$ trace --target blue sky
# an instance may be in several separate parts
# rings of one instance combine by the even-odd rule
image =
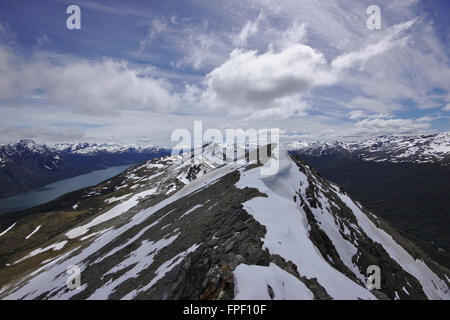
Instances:
[[[388,134],[414,134],[449,130],[450,102],[449,22],[450,2],[443,0],[418,0],[320,1],[310,0],[252,1],[67,1],[59,0],[27,1],[0,1],[0,143],[12,142],[22,138],[29,138],[48,143],[79,141],[137,143],[169,145],[171,132],[178,128],[192,129],[194,120],[203,120],[205,128],[281,128],[283,140],[352,138]],[[81,9],[81,30],[67,30],[66,25],[66,7],[76,3]],[[368,6],[376,4],[381,8],[382,30],[369,30],[366,25]]]

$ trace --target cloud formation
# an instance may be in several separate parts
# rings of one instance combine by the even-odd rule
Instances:
[[[232,52],[228,61],[208,74],[206,78],[207,90],[204,95],[208,105],[214,108],[245,109],[260,110],[273,108],[278,106],[282,107],[292,102],[289,98],[294,99],[300,94],[316,86],[329,85],[335,82],[336,78],[326,70],[326,61],[323,55],[306,45],[297,44],[279,52],[269,51],[259,55],[257,51],[245,51],[237,49]]]
[[[10,47],[0,46],[0,73],[9,76],[0,78],[0,100],[5,101],[16,100],[28,96],[38,96],[42,99],[47,99],[49,103],[63,107],[69,107],[79,112],[109,115],[122,108],[143,107],[167,112],[176,106],[176,95],[172,93],[171,85],[166,81],[149,76],[147,69],[134,68],[124,61],[117,61],[110,59],[104,59],[99,61],[77,60],[65,60],[57,64],[41,57],[30,61],[23,61]]]
[[[286,32],[282,48],[277,51],[270,45],[267,52],[259,54],[257,50],[250,50],[234,49],[226,62],[209,73],[206,77],[206,90],[203,97],[209,107],[227,109],[233,114],[249,111],[253,119],[280,117],[285,118],[304,114],[311,104],[304,98],[311,89],[335,85],[342,78],[349,69],[362,65],[372,58],[385,52],[399,43],[404,43],[406,38],[400,38],[402,31],[410,28],[415,21],[410,21],[393,27],[391,31],[382,39],[360,50],[342,54],[329,63],[323,54],[309,46],[297,42],[305,37],[305,25],[292,24]],[[384,111],[381,103],[377,100],[360,97],[351,102],[358,107],[380,112]]]
[[[19,139],[23,139],[25,138],[32,139],[38,142],[74,142],[81,141],[87,138],[84,132],[77,130],[66,130],[56,131],[41,127],[33,127],[28,129],[14,128],[0,128],[0,143],[8,143],[16,141]]]
[[[78,128],[90,135],[122,137],[132,132],[138,136],[145,135],[138,126],[146,127],[149,123],[167,136],[168,124],[174,125],[174,117],[178,116],[177,125],[183,125],[182,119],[213,119],[225,126],[277,126],[292,130],[296,137],[355,135],[370,135],[404,132],[420,132],[445,127],[445,117],[435,118],[450,111],[450,64],[447,45],[438,34],[439,25],[416,9],[420,3],[415,0],[393,0],[382,6],[382,30],[368,30],[366,26],[368,0],[355,2],[342,0],[314,1],[281,0],[277,1],[230,0],[202,3],[191,1],[161,10],[156,2],[135,4],[123,9],[113,4],[106,6],[94,1],[80,3],[106,21],[120,24],[112,35],[85,33],[82,41],[74,37],[74,43],[81,46],[80,53],[59,40],[68,35],[37,27],[33,40],[21,44],[21,29],[12,30],[7,20],[0,23],[0,73],[7,76],[0,77],[0,109],[7,110],[13,127],[55,126],[51,130],[58,133],[58,119],[77,117]],[[35,125],[26,117],[31,110],[39,110],[33,114]],[[140,112],[131,118],[127,112]],[[25,135],[25,131],[16,131],[17,135]],[[3,120],[2,127],[11,125]],[[300,126],[304,132],[295,132]],[[164,125],[156,126],[157,121]]]
[[[247,43],[248,39],[258,31],[259,24],[261,19],[263,19],[263,17],[262,13],[260,13],[257,18],[257,19],[253,21],[249,20],[244,26],[239,34],[235,36],[234,43],[238,46],[245,46]]]

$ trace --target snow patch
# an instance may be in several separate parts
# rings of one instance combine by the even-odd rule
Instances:
[[[148,290],[169,272],[176,266],[183,261],[184,258],[189,254],[195,251],[201,244],[195,244],[183,252],[178,254],[169,260],[160,265],[156,272],[155,271],[156,276],[152,279],[150,283],[143,287],[144,288],[134,290],[128,294],[121,299],[127,300],[128,299],[132,299],[141,292],[144,292]]]
[[[13,263],[13,264],[17,264],[21,262],[39,254],[47,251],[50,250],[56,251],[60,250],[66,245],[68,241],[67,240],[63,240],[65,241],[58,242],[44,248],[39,248],[29,253],[29,254]]]
[[[4,231],[1,233],[0,232],[0,236],[3,236],[4,235],[9,231],[15,226],[17,222],[16,222],[13,224]]]
[[[25,239],[28,239],[41,228],[41,225],[37,226],[39,227],[35,227],[37,228],[27,236],[26,237]]]
[[[95,291],[88,299],[92,299],[96,300],[101,299],[107,299],[115,290],[118,286],[128,279],[137,278],[141,272],[149,267],[153,264],[155,256],[163,249],[175,241],[179,234],[177,234],[169,238],[164,238],[155,242],[146,240],[142,241],[140,247],[129,254],[126,259],[115,266],[103,275],[102,279],[106,276],[110,274],[116,273],[131,266],[133,267],[128,270],[115,280],[111,280],[103,286]]]
[[[200,204],[198,205],[197,205],[193,207],[189,210],[185,212],[182,216],[179,217],[179,220],[183,218],[185,216],[199,208],[203,206],[204,205]]]
[[[233,272],[235,288],[235,300],[295,300],[314,300],[314,294],[297,278],[271,262],[268,267],[264,266],[239,264]],[[272,289],[273,293],[273,299],[269,293],[269,285]]]
[[[113,197],[105,200],[106,203],[110,204],[114,202],[120,201],[125,199],[131,195],[131,194],[132,193],[128,194],[118,197]]]
[[[138,204],[140,199],[147,196],[154,194],[156,192],[156,188],[155,188],[136,194],[131,198],[114,207],[105,213],[100,215],[95,218],[90,222],[84,225],[75,228],[66,233],[66,235],[69,239],[73,239],[85,234],[89,231],[89,229],[102,223],[108,221],[121,215],[129,210]]]

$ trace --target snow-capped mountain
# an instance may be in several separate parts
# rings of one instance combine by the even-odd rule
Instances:
[[[258,150],[236,150],[236,154],[242,161],[233,161],[235,150],[215,145],[207,145],[193,161],[190,153],[150,160],[98,185],[63,197],[48,205],[49,210],[17,220],[10,213],[7,223],[0,226],[0,298],[7,299],[450,299],[450,272],[437,264],[380,219],[371,214],[334,184],[326,180],[300,159],[275,146],[259,150],[260,162],[244,160]],[[366,270],[369,265],[379,265],[381,273],[381,287],[378,291],[366,288]],[[80,288],[71,290],[67,287],[69,272],[74,268],[80,271]],[[272,176],[263,175],[261,170],[272,166],[278,160],[278,172]]]
[[[138,153],[153,152],[164,149],[163,148],[156,146],[124,145],[109,143],[98,144],[94,143],[60,143],[53,146],[48,146],[44,144],[38,144],[30,139],[24,139],[17,143],[12,143],[4,145],[0,145],[0,155],[6,163],[8,157],[14,156],[16,154],[36,154],[55,153],[61,156],[65,154],[92,155],[100,153],[119,153],[134,152]]]
[[[355,142],[343,141],[315,142],[296,142],[285,145],[288,150],[298,152],[305,155],[318,156],[337,153],[346,154],[354,158],[370,161],[383,162],[383,161],[394,162],[436,163],[447,165],[450,163],[450,132],[444,132],[436,134],[412,136],[383,136],[376,138],[363,141],[353,141]]]
[[[139,153],[153,153],[157,151],[163,150],[163,148],[156,146],[125,145],[122,145],[110,143],[99,144],[91,143],[79,143],[71,144],[65,143],[63,144],[56,144],[54,148],[57,152],[64,153],[68,153],[82,155],[92,155],[100,153],[112,153],[117,154],[130,152]]]
[[[18,143],[4,145],[0,145],[0,197],[6,197],[33,189],[55,181],[111,166],[138,163],[163,155],[169,154],[169,151],[160,147],[148,146],[85,143],[67,144],[58,144],[54,146],[41,145],[29,140],[22,140]]]

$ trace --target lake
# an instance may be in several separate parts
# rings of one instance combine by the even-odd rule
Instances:
[[[8,198],[0,199],[0,213],[25,209],[48,202],[55,199],[64,194],[83,188],[96,185],[99,183],[117,175],[132,165],[122,165],[99,170],[96,170],[89,173],[58,181],[22,194],[14,196]]]

